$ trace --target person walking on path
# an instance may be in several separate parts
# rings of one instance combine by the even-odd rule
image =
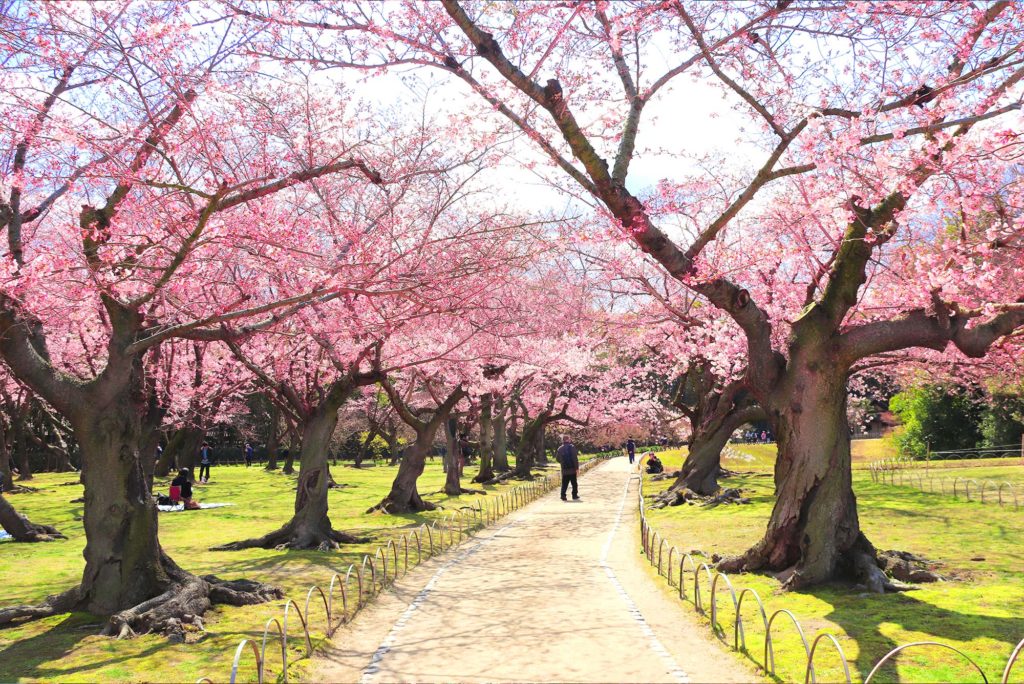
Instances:
[[[636,447],[635,441],[631,438],[629,438],[626,444],[626,448],[630,464],[634,464],[635,459]]]
[[[204,441],[200,450],[201,457],[199,477],[201,483],[205,483],[209,482],[211,461],[210,450],[208,443]]]
[[[561,500],[566,501],[567,489],[571,483],[572,489],[572,500],[579,500],[577,474],[579,468],[578,451],[571,441],[569,435],[562,435],[562,444],[556,452],[556,459],[561,467],[561,474],[562,478],[561,487]]]
[[[245,445],[244,454],[245,459],[246,467],[250,467],[253,460],[254,450],[251,444],[247,442]]]

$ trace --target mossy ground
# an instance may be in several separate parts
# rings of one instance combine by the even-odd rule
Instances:
[[[196,498],[203,502],[228,502],[234,506],[208,510],[159,514],[162,547],[184,568],[199,575],[214,574],[224,579],[249,578],[280,586],[304,608],[306,592],[313,583],[327,587],[333,572],[341,572],[391,537],[486,497],[475,495],[448,497],[439,493],[445,480],[439,460],[429,462],[419,484],[424,498],[447,507],[444,511],[413,515],[364,514],[369,507],[379,502],[389,489],[398,468],[381,466],[358,469],[339,465],[331,469],[341,488],[330,490],[330,514],[334,528],[367,537],[370,542],[343,547],[339,552],[253,550],[214,553],[212,546],[265,534],[287,521],[294,510],[295,476],[240,466],[214,466],[210,484],[196,487]],[[194,681],[206,675],[217,681],[228,679],[233,651],[242,638],[260,639],[266,619],[281,616],[283,602],[245,607],[218,607],[207,614],[205,634],[196,643],[174,644],[155,634],[119,641],[97,636],[101,620],[86,614],[65,615],[0,630],[0,681],[37,680],[60,681]],[[28,484],[38,491],[9,495],[10,502],[33,520],[54,525],[70,538],[63,542],[29,544],[0,541],[0,606],[32,603],[77,584],[83,569],[84,534],[81,525],[82,504],[69,503],[83,494],[76,474],[41,474]],[[305,649],[298,622],[289,625],[290,662],[300,661]],[[325,609],[314,602],[311,606],[311,632],[323,638]],[[268,681],[280,671],[280,659],[268,655]],[[255,680],[252,658],[248,658],[243,678]],[[301,675],[303,662],[290,669],[293,676]],[[476,472],[474,465],[467,467],[464,483]],[[485,487],[493,495],[510,487]],[[157,482],[157,491],[166,491],[166,480]]]
[[[854,681],[861,681],[881,657],[896,646],[914,641],[942,641],[966,652],[981,666],[990,681],[998,681],[1012,648],[1024,637],[1024,549],[1019,542],[1024,534],[1024,510],[956,500],[949,496],[873,483],[867,471],[855,469],[854,480],[862,526],[869,539],[880,549],[908,550],[934,561],[937,571],[952,581],[927,585],[905,594],[871,595],[840,584],[797,592],[783,592],[775,579],[750,573],[730,577],[737,591],[749,586],[763,598],[769,615],[778,608],[790,609],[799,619],[810,641],[822,630],[836,635],[849,661]],[[752,545],[762,534],[774,502],[768,445],[741,445],[755,456],[754,462],[725,464],[742,473],[721,482],[726,487],[741,487],[752,500],[751,505],[684,506],[648,511],[649,523],[682,551],[699,549],[708,554],[735,555]],[[904,651],[872,681],[936,682],[941,681],[981,681],[978,673],[955,653],[937,648]],[[777,674],[782,681],[803,681],[806,658],[795,629],[780,620],[773,628]],[[747,599],[742,606],[748,652],[754,661],[763,663],[764,631],[755,604]],[[815,661],[818,681],[842,681],[842,669],[829,644],[821,643]],[[727,640],[732,643],[733,606],[721,582],[718,589],[719,622],[727,624]],[[994,468],[1002,479],[1024,475],[1024,466]],[[679,466],[684,455],[678,451],[663,456],[669,470]],[[668,486],[669,482],[648,482],[644,492],[649,496]],[[693,596],[693,574],[686,572],[687,596]],[[1024,667],[1019,667],[1010,681],[1024,681]],[[678,577],[679,556],[675,554],[673,576]],[[708,583],[702,575],[702,589],[707,603]]]

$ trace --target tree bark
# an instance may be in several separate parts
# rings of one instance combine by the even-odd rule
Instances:
[[[444,492],[450,496],[456,496],[462,493],[461,480],[461,470],[462,456],[457,434],[458,428],[458,418],[452,414],[446,422],[446,439],[447,445],[446,454],[447,468]]]
[[[507,451],[508,447],[506,425],[507,405],[503,396],[499,395],[494,398],[493,421],[493,462],[495,471],[504,473],[510,470]]]
[[[371,443],[378,434],[376,427],[371,427],[361,445],[355,457],[354,466],[358,468],[361,467],[362,462],[364,459]]]
[[[298,427],[292,426],[289,430],[289,445],[288,452],[281,472],[288,475],[295,473],[294,464],[296,454],[299,449],[298,438]]]
[[[426,459],[431,449],[437,427],[417,433],[416,441],[406,447],[399,465],[399,469],[388,495],[378,504],[370,508],[367,512],[379,511],[392,514],[401,514],[435,510],[437,506],[424,500],[419,493],[417,483],[425,468]]]
[[[787,381],[777,392],[787,400],[771,407],[770,418],[778,440],[779,452],[775,468],[776,501],[764,538],[743,556],[726,560],[721,565],[722,571],[765,570],[777,572],[787,588],[795,589],[831,580],[838,576],[857,577],[873,591],[880,592],[895,587],[878,568],[876,551],[861,531],[852,484],[849,428],[846,413],[846,375],[826,374],[822,370],[829,367],[819,362],[802,364],[788,374]]]
[[[26,516],[19,514],[0,492],[0,526],[18,542],[35,542],[52,541],[56,539],[66,539],[66,537],[53,527],[48,525],[32,523]]]
[[[0,492],[13,488],[13,482],[12,473],[10,467],[10,452],[8,448],[6,427],[2,418],[0,418]]]
[[[549,461],[546,450],[546,424],[541,426],[537,431],[535,439],[536,441],[535,451],[536,457],[536,463],[539,465],[547,465]]]
[[[394,514],[401,514],[436,509],[437,505],[424,501],[418,492],[417,481],[424,471],[426,459],[432,449],[436,434],[448,418],[455,405],[466,395],[462,388],[456,388],[437,408],[429,420],[421,419],[409,409],[389,381],[385,379],[381,383],[400,418],[416,431],[415,442],[406,448],[390,492],[379,504],[370,508],[367,513],[378,511]]]
[[[239,605],[263,602],[283,595],[279,589],[249,582],[227,583],[213,577],[199,578],[180,569],[163,551],[158,540],[157,509],[146,479],[138,449],[142,419],[127,388],[105,396],[97,391],[88,395],[91,400],[77,411],[71,423],[83,457],[82,480],[85,488],[83,525],[86,533],[85,568],[81,584],[67,592],[51,596],[39,606],[19,606],[0,610],[0,624],[78,610],[111,617],[103,633],[122,637],[147,631],[182,632],[182,622],[198,619],[215,601]]]
[[[195,457],[207,432],[197,427],[188,426],[175,430],[172,434],[163,453],[154,470],[154,476],[165,477],[169,475],[173,469],[189,468],[190,480],[195,480]]]
[[[22,481],[33,480],[33,476],[28,456],[28,447],[26,434],[27,404],[19,411],[14,423],[14,457],[19,473],[17,480]]]
[[[480,469],[473,482],[479,483],[486,482],[494,478],[493,457],[493,428],[492,411],[493,395],[489,393],[481,397],[480,412]]]
[[[300,473],[297,485],[294,516],[286,525],[261,537],[227,544],[216,548],[218,550],[239,550],[248,548],[313,549],[324,551],[337,549],[341,543],[355,543],[365,541],[360,538],[334,530],[328,515],[328,490],[332,480],[328,463],[330,442],[338,421],[338,412],[358,385],[348,379],[336,382],[326,397],[305,419],[301,427],[303,452],[300,461]],[[298,431],[297,427],[291,440],[294,445]]]
[[[279,432],[280,410],[276,403],[272,403],[270,429],[267,445],[267,463],[264,469],[271,471],[278,469],[277,463],[279,443]]]
[[[530,477],[536,458],[538,432],[543,430],[545,423],[546,417],[543,413],[533,419],[524,419],[523,426],[516,455],[515,477]]]
[[[672,489],[688,489],[703,496],[711,496],[719,491],[718,478],[721,472],[721,454],[733,432],[744,424],[766,418],[766,413],[759,407],[753,406],[739,409],[733,409],[721,419],[698,425],[691,438],[687,457]]]
[[[401,451],[398,438],[398,430],[397,426],[389,426],[387,430],[385,431],[384,436],[387,443],[390,456],[390,465],[392,466],[397,465],[401,457]]]

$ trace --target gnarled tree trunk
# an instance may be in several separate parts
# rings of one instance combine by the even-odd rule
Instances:
[[[466,395],[462,388],[456,388],[436,409],[428,420],[421,419],[409,408],[390,382],[385,378],[381,383],[400,418],[416,431],[416,441],[406,448],[390,492],[380,503],[369,509],[367,513],[378,511],[395,514],[433,510],[437,506],[423,500],[418,492],[417,483],[419,477],[424,471],[426,459],[433,447],[433,442],[437,432],[447,420],[457,403]]]
[[[182,621],[197,620],[214,601],[239,605],[261,602],[282,596],[281,590],[251,582],[231,583],[212,577],[200,578],[183,571],[163,552],[158,539],[157,509],[144,472],[138,447],[142,422],[128,391],[115,393],[108,402],[97,396],[73,418],[73,428],[83,456],[82,480],[85,488],[83,524],[86,532],[85,567],[81,584],[65,593],[51,596],[40,606],[21,606],[0,610],[0,624],[78,610],[111,617],[104,633],[121,637],[148,630],[182,634]]]
[[[766,414],[760,407],[752,406],[732,411],[719,420],[714,420],[699,426],[691,437],[688,454],[673,489],[687,488],[700,495],[707,496],[715,494],[719,489],[718,478],[721,472],[721,454],[733,432],[744,424],[758,420],[765,420]]]
[[[458,423],[458,417],[450,416],[446,422],[446,458],[447,465],[444,492],[450,496],[456,496],[462,493],[461,481],[462,459],[461,448],[457,437]]]
[[[272,405],[270,423],[270,430],[267,443],[267,461],[265,469],[269,471],[277,470],[277,464],[279,444],[279,431],[280,409],[274,402]]]
[[[18,542],[35,542],[52,541],[56,539],[66,539],[66,537],[53,527],[48,525],[32,523],[27,517],[17,512],[0,492],[0,526]]]
[[[486,394],[481,398],[480,411],[480,469],[473,481],[479,483],[488,481],[494,478],[493,457],[493,436],[492,407],[493,395]]]
[[[436,427],[431,431],[417,432],[416,440],[405,448],[398,471],[388,495],[378,504],[366,512],[378,511],[395,514],[418,512],[437,509],[437,506],[423,499],[418,491],[417,483],[425,468],[426,459],[431,449],[437,429]]]
[[[823,363],[807,363],[789,374],[788,381],[778,389],[779,400],[768,413],[777,438],[779,451],[775,469],[776,501],[764,538],[743,556],[726,560],[721,565],[723,570],[768,570],[778,572],[788,588],[798,588],[827,581],[838,576],[857,577],[876,593],[895,587],[878,568],[876,551],[861,531],[852,484],[849,428],[846,411],[847,394],[845,374],[825,374]]]
[[[154,475],[158,477],[165,477],[171,473],[172,469],[179,469],[188,468],[191,480],[195,480],[195,466],[196,456],[206,435],[206,430],[193,426],[187,426],[174,431],[169,439],[166,447],[155,467]]]
[[[542,432],[545,424],[545,416],[543,413],[534,419],[524,419],[523,427],[516,453],[515,477],[529,477],[536,460],[538,433]]]
[[[546,425],[542,425],[538,430],[535,437],[536,443],[535,449],[536,459],[536,464],[541,465],[547,465],[549,462],[546,449]]]
[[[339,544],[361,542],[360,538],[333,529],[328,513],[328,491],[332,480],[328,464],[330,442],[337,424],[339,410],[355,389],[356,384],[340,380],[317,407],[307,415],[302,425],[302,454],[293,517],[286,525],[261,537],[227,544],[216,548],[220,550],[238,550],[248,548],[277,548],[329,550],[338,548]]]
[[[493,421],[493,467],[495,471],[504,473],[510,470],[507,452],[508,448],[506,423],[507,405],[503,397],[499,395],[494,398]]]
[[[389,464],[392,466],[397,465],[402,455],[402,452],[399,444],[398,431],[397,426],[389,426],[384,433],[384,437],[388,445],[388,449],[390,456]]]

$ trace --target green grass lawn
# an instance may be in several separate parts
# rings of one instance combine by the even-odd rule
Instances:
[[[785,607],[797,615],[810,640],[822,629],[837,636],[851,665],[855,682],[863,679],[878,660],[893,647],[912,641],[942,641],[966,652],[979,663],[991,681],[998,681],[1011,650],[1024,636],[1024,513],[872,482],[867,472],[855,471],[854,480],[862,526],[867,536],[880,549],[910,550],[935,562],[937,571],[951,581],[923,586],[917,591],[883,596],[870,595],[839,585],[798,592],[781,592],[779,583],[770,577],[748,574],[731,577],[734,586],[754,588],[764,600],[769,613]],[[713,508],[686,505],[648,512],[650,523],[680,549],[727,555],[741,552],[760,538],[773,506],[773,482],[770,473],[750,469],[744,474],[723,480],[723,486],[740,487],[753,499],[751,505],[725,505]],[[912,650],[898,655],[894,666],[884,668],[873,681],[981,681],[952,651]],[[806,657],[793,628],[780,622],[778,636],[773,625],[778,676],[784,681],[803,681]],[[743,605],[748,650],[756,662],[763,662],[763,628],[752,601]],[[827,647],[816,662],[818,681],[843,679],[838,660]],[[733,609],[726,590],[718,589],[718,603],[731,643]],[[648,496],[668,486],[671,481],[649,482],[644,490]],[[667,455],[666,464],[671,470],[681,462],[682,454]],[[692,597],[692,573],[687,573],[687,595]],[[1011,680],[1024,680],[1024,667]]]
[[[767,469],[772,469],[776,458],[777,448],[776,444],[731,444],[732,450],[739,452],[739,456],[734,458],[723,458],[723,465],[728,469],[742,469],[746,468]],[[855,469],[866,468],[868,464],[885,459],[890,459],[896,456],[897,450],[890,440],[886,438],[873,438],[871,439],[856,439],[851,441],[851,460]]]
[[[288,520],[294,509],[295,476],[239,466],[214,466],[210,484],[196,487],[196,498],[203,502],[227,502],[235,505],[218,509],[160,514],[160,536],[163,547],[182,567],[196,574],[215,574],[224,579],[249,578],[282,586],[287,596],[304,606],[307,589],[316,582],[326,590],[333,572],[341,572],[390,537],[485,498],[473,495],[451,498],[440,493],[444,479],[439,459],[428,464],[419,486],[426,499],[444,505],[447,510],[419,515],[364,514],[367,509],[382,499],[397,472],[397,467],[333,467],[334,477],[344,487],[329,491],[333,527],[368,537],[369,543],[344,547],[340,552],[252,550],[214,553],[208,547],[269,532]],[[84,614],[63,615],[0,630],[0,681],[35,680],[62,681],[194,681],[205,675],[217,681],[228,680],[234,649],[242,638],[260,638],[267,618],[281,616],[283,601],[248,607],[218,607],[207,614],[205,634],[195,643],[171,644],[161,636],[147,635],[122,642],[99,636],[100,619]],[[75,474],[40,474],[29,484],[39,491],[8,495],[9,501],[32,520],[52,524],[69,537],[66,541],[31,544],[0,542],[0,607],[37,602],[46,596],[74,586],[80,579],[83,568],[84,533],[79,522],[83,505],[69,503],[83,494]],[[297,621],[289,626],[290,663],[299,660],[305,651]],[[313,631],[323,636],[325,613],[322,606],[310,609]],[[268,646],[268,681],[278,674],[280,663]],[[256,680],[251,655],[246,660],[245,680]],[[301,676],[304,662],[290,668],[292,676]],[[508,488],[485,487],[492,495]],[[475,466],[468,466],[466,480],[475,474]],[[166,491],[166,481],[160,481],[157,490]]]

